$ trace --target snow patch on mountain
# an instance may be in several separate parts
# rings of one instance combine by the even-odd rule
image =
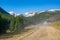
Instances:
[[[9,14],[15,16],[16,14],[16,13],[12,11],[10,12],[9,13]]]
[[[47,11],[51,11],[55,12],[56,10],[60,11],[60,9],[51,9]]]
[[[27,13],[23,14],[23,16],[28,17],[34,16],[35,14],[35,12],[25,12]]]

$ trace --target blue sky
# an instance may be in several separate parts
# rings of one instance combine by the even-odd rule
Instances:
[[[46,10],[53,9],[60,9],[60,0],[0,0],[0,7],[1,7],[8,12],[13,11],[17,13],[22,13],[20,14],[27,12],[37,12]]]

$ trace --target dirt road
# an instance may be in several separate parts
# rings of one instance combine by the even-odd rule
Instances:
[[[35,29],[33,30],[35,31],[30,32],[30,33],[25,35],[18,38],[16,39],[19,40],[59,40],[60,39],[60,35],[58,30],[52,27],[46,26],[41,26],[43,27],[39,27]]]

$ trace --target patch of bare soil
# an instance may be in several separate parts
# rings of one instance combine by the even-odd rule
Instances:
[[[15,40],[60,40],[60,36],[59,32],[60,34],[59,30],[56,29],[52,27],[48,26],[43,26],[41,27],[35,28],[34,31],[31,32],[22,36],[19,37]]]

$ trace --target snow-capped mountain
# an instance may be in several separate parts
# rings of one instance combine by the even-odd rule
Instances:
[[[35,15],[36,13],[36,12],[27,12],[22,15],[25,17],[31,17]],[[51,12],[60,11],[60,9],[50,9],[49,11],[48,9],[47,12]],[[12,11],[8,13],[14,16],[19,16],[21,14],[16,14],[16,13]],[[39,14],[45,12],[47,11],[39,11],[41,12],[37,12],[38,15]]]
[[[49,9],[51,10],[47,10],[50,11],[55,12],[56,11],[60,11],[60,9]]]
[[[27,13],[23,14],[23,16],[28,17],[34,16],[35,14],[35,12],[25,12]]]
[[[19,16],[21,14],[16,14],[16,13],[12,11],[10,12],[9,13],[9,14],[15,16]]]
[[[9,14],[15,16],[16,14],[16,13],[12,11],[10,12],[9,13]]]

